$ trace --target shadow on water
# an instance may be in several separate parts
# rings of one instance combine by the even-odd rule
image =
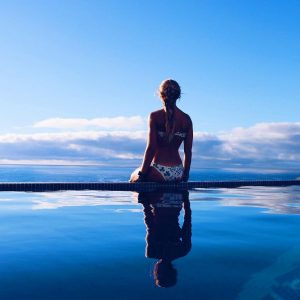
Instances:
[[[156,191],[154,192],[144,192],[139,194],[138,198],[138,202],[142,204],[144,215],[144,220],[146,227],[146,242],[145,257],[150,258],[157,259],[153,271],[154,280],[156,285],[160,287],[170,287],[176,285],[177,281],[177,271],[173,264],[173,260],[186,256],[190,251],[192,246],[191,239],[191,211],[188,191],[172,192],[165,192]],[[180,226],[179,217],[183,209],[184,219],[182,226]]]

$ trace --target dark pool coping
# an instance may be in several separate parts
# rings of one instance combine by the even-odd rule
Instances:
[[[136,183],[120,182],[0,182],[0,191],[9,191],[32,192],[64,191],[69,190],[96,190],[119,191],[142,191],[165,190],[191,190],[197,188],[234,188],[246,186],[266,186],[270,187],[300,185],[300,180],[243,180],[239,181],[205,181],[175,182],[160,183],[150,182],[140,182]]]

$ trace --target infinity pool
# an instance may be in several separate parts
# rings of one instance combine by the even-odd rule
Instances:
[[[89,191],[46,193],[0,193],[0,299],[40,299],[223,299],[264,299],[300,299],[300,187],[260,188],[246,188],[197,190],[188,193],[163,193],[139,194],[128,192],[101,192]]]

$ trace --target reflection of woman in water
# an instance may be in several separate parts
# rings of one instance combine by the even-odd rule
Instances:
[[[162,82],[159,89],[159,94],[163,105],[163,109],[151,113],[149,117],[149,130],[148,141],[141,168],[137,169],[131,176],[130,182],[143,181],[188,181],[190,169],[192,152],[193,131],[192,122],[189,116],[179,109],[176,104],[181,95],[181,90],[179,84],[171,78]],[[184,145],[184,162],[182,163],[178,150],[183,141]]]
[[[143,204],[144,210],[145,223],[147,228],[146,242],[147,242],[145,253],[146,257],[160,259],[156,262],[153,273],[156,285],[163,287],[169,287],[175,285],[177,281],[177,272],[172,263],[173,260],[187,255],[191,248],[191,212],[188,191],[181,192],[175,192],[169,193],[163,192],[141,193],[139,196],[139,202]],[[182,206],[184,209],[184,221],[181,228],[179,222],[179,217]]]

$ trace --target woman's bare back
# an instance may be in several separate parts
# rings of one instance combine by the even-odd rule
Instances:
[[[155,131],[157,143],[156,152],[154,156],[154,162],[165,165],[170,166],[177,165],[182,163],[179,153],[179,149],[183,141],[185,140],[189,133],[189,129],[191,128],[192,124],[190,117],[185,113],[176,107],[174,114],[174,119],[175,123],[173,136],[170,141],[167,139],[165,125],[165,121],[166,115],[163,109],[154,112],[150,115],[155,125]]]

